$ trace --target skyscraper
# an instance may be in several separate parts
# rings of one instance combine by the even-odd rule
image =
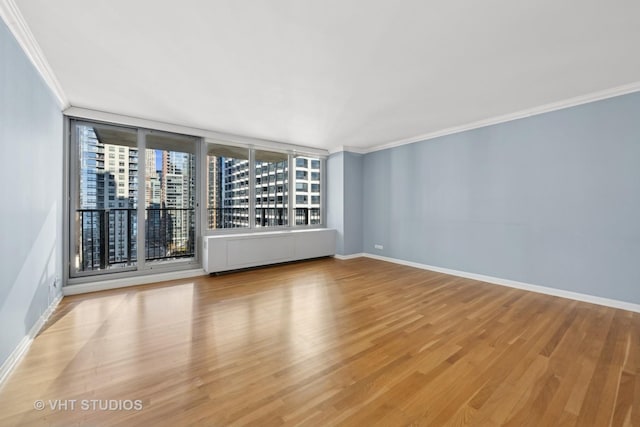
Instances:
[[[78,126],[80,185],[79,191],[80,223],[82,231],[79,235],[79,246],[82,250],[82,269],[94,269],[135,260],[137,254],[134,235],[137,235],[135,209],[137,202],[137,172],[138,162],[137,149],[101,140],[93,127],[85,126]]]
[[[195,217],[194,213],[195,189],[195,156],[190,153],[168,151],[164,150],[162,156],[161,203],[163,210],[164,220],[168,222],[167,227],[168,235],[166,256],[170,256],[187,251],[192,254],[195,236]]]
[[[250,227],[250,215],[254,215],[256,227],[289,226],[288,207],[291,203],[294,208],[295,225],[307,225],[320,224],[320,159],[304,157],[296,157],[294,167],[294,188],[290,184],[288,155],[256,150],[255,173],[253,184],[250,179],[250,166],[248,158],[235,158],[222,155],[211,155],[207,157],[208,176],[207,189],[208,225],[210,229]],[[249,201],[251,187],[253,185],[255,212],[249,213]],[[213,153],[224,153],[224,148],[215,147]],[[296,190],[294,199],[292,195],[292,187]]]

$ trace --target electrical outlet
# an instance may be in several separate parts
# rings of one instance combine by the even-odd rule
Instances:
[[[375,243],[374,248],[379,250],[383,250],[383,246],[384,245],[376,244]]]

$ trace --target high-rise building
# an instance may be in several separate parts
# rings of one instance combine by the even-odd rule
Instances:
[[[123,145],[111,144],[101,141],[94,128],[87,126],[79,126],[78,131],[80,150],[79,157],[81,174],[79,194],[80,207],[82,211],[81,225],[82,229],[80,245],[82,249],[83,269],[104,268],[105,264],[116,264],[135,260],[137,254],[134,240],[137,233],[135,210],[137,202],[137,178],[138,156],[137,149]]]
[[[194,213],[195,187],[195,156],[190,153],[167,151],[162,151],[161,203],[163,212],[163,220],[167,222],[166,228],[167,232],[167,256],[188,252],[192,254],[195,236],[195,217]]]
[[[320,188],[321,184],[320,163],[319,159],[300,157],[295,158],[295,190],[296,196],[295,205],[295,211],[296,225],[315,225],[321,223],[320,210]]]
[[[208,212],[208,228],[213,229],[222,228],[222,219],[220,214],[223,207],[219,202],[222,191],[222,182],[223,158],[212,156],[207,156],[207,180],[208,184],[207,188]]]
[[[273,153],[257,152],[255,166],[255,176],[253,184],[250,181],[250,165],[247,159],[228,158],[221,156],[211,156],[207,157],[208,173],[207,204],[209,211],[209,219],[208,224],[210,229],[250,227],[249,201],[251,184],[253,186],[255,206],[255,227],[287,226],[289,222],[288,213],[288,205],[293,203],[295,215],[295,225],[307,225],[320,224],[320,159],[301,157],[295,158],[294,183],[296,192],[294,201],[289,180],[288,155]]]
[[[156,161],[157,155],[156,150],[150,149],[145,149],[145,199],[147,203],[147,206],[154,206],[158,208],[160,207],[161,194],[159,189],[160,183],[160,175],[156,165]],[[158,187],[158,192],[157,197],[154,197],[154,191],[157,185]]]
[[[221,194],[222,208],[222,223],[220,228],[228,228],[249,227],[249,160],[230,159],[226,158],[220,161],[221,171],[221,180],[224,184]]]

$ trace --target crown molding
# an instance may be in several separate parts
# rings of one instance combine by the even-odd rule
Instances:
[[[341,152],[349,152],[359,154],[365,154],[371,151],[371,149],[358,147],[346,146],[339,146],[334,148],[333,148],[328,151],[330,155],[333,154]]]
[[[369,147],[338,146],[329,150],[311,149],[307,147],[255,139],[209,131],[205,131],[210,138],[226,137],[243,144],[251,143],[252,141],[267,142],[266,147],[275,144],[281,146],[285,145],[294,150],[298,149],[303,152],[314,152],[322,155],[346,152],[365,154],[475,129],[502,123],[597,101],[640,91],[640,81],[632,83],[535,107],[504,115],[497,116],[416,136],[401,139]],[[23,50],[52,92],[56,98],[62,110],[70,108],[70,103],[39,45],[33,35],[14,0],[0,0],[0,17],[5,22]]]
[[[121,125],[138,127],[176,133],[204,138],[206,142],[219,143],[231,143],[231,145],[253,148],[271,149],[289,152],[294,154],[325,157],[329,154],[327,150],[282,142],[250,137],[169,123],[125,115],[107,112],[86,108],[73,106],[64,110],[63,114],[68,117],[80,119],[90,120]]]
[[[62,88],[39,45],[28,26],[19,9],[13,0],[0,0],[0,16],[18,42],[24,52],[55,96],[62,110],[69,106],[69,102]]]
[[[475,129],[520,119],[593,102],[640,91],[640,81],[571,98],[564,100],[508,114],[485,119],[458,126],[452,127],[429,133],[385,143],[368,148],[365,152],[369,153],[436,138]]]

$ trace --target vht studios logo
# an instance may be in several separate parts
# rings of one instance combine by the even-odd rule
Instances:
[[[128,399],[124,400],[106,399],[63,399],[65,400],[56,399],[54,400],[36,400],[33,405],[35,409],[40,411],[47,409],[54,411],[74,411],[78,410],[87,411],[139,411],[143,409],[143,404],[142,400],[132,400]]]

